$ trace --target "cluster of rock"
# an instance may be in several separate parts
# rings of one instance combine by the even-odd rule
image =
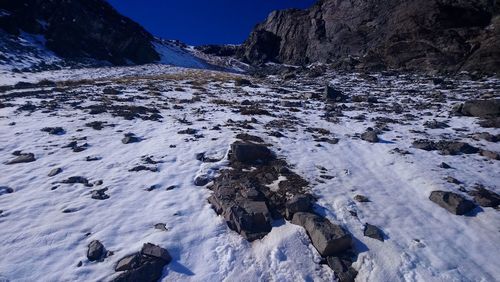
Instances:
[[[277,158],[266,145],[255,141],[262,141],[258,137],[247,135],[238,135],[246,140],[234,142],[231,146],[229,157],[231,169],[225,170],[214,180],[214,184],[210,188],[214,192],[208,199],[217,214],[222,215],[231,229],[236,231],[249,241],[261,239],[272,230],[272,219],[286,218],[294,224],[302,226],[309,236],[313,245],[324,258],[342,281],[353,281],[357,273],[351,266],[352,262],[352,256],[350,252],[352,245],[352,237],[341,226],[334,224],[324,217],[315,213],[313,209],[314,198],[306,190],[307,182],[289,169],[286,161]],[[284,179],[277,184],[275,183],[280,177]]]
[[[500,53],[498,49],[500,37],[500,21],[498,4],[493,1],[431,0],[415,1],[403,0],[351,1],[321,0],[307,10],[292,9],[272,12],[265,21],[256,27],[244,44],[239,56],[244,60],[253,64],[259,64],[270,61],[300,65],[304,65],[316,62],[331,63],[341,68],[379,70],[388,68],[406,70],[441,71],[454,71],[463,70],[496,73],[500,68]]]

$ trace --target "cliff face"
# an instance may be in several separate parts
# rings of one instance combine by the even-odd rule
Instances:
[[[500,68],[500,28],[494,0],[325,0],[321,0],[307,10],[293,10],[277,11],[270,14],[266,21],[258,25],[244,44],[240,57],[249,62],[255,64],[271,61],[294,64],[306,64],[314,62],[322,62],[367,69],[389,68],[411,70],[441,70],[446,71],[469,70],[478,70],[486,72],[498,72]]]
[[[106,61],[119,65],[130,63],[142,64],[157,61],[161,58],[152,45],[153,36],[136,23],[121,15],[104,0],[0,0],[0,28],[10,34],[15,36],[23,32],[34,34],[43,35],[46,47],[63,58],[74,59],[88,58]]]

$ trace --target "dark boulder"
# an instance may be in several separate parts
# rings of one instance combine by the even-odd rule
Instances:
[[[6,164],[9,165],[23,163],[27,163],[36,161],[36,159],[33,153],[21,153],[15,158],[7,162]]]
[[[371,130],[367,130],[367,131],[361,134],[361,139],[371,143],[375,143],[379,142],[379,138],[376,132],[377,131]]]
[[[51,170],[48,174],[49,177],[52,177],[62,172],[63,171],[62,168],[55,168]]]
[[[468,101],[464,103],[458,108],[459,112],[457,113],[467,116],[471,116],[485,118],[491,118],[500,117],[500,99],[492,99],[490,100],[476,100]]]
[[[312,206],[311,196],[307,195],[297,195],[285,203],[285,215],[287,219],[292,219],[293,215],[294,214],[298,212],[308,212],[311,210]]]
[[[364,236],[366,236],[383,242],[384,240],[384,236],[382,230],[381,230],[376,226],[366,223],[364,227]]]
[[[347,100],[347,96],[343,94],[343,92],[332,87],[328,85],[326,85],[324,91],[323,98],[328,101],[337,102],[344,102]]]
[[[0,195],[13,193],[15,191],[11,188],[6,186],[0,186]]]
[[[357,275],[357,271],[353,268],[352,267],[352,262],[349,260],[344,258],[338,257],[331,256],[327,257],[327,263],[330,268],[334,271],[336,276],[340,282],[354,282]]]
[[[273,159],[273,155],[271,151],[267,147],[263,145],[250,143],[244,143],[236,142],[231,145],[231,151],[230,158],[231,160],[247,164],[251,164],[261,162],[266,162]]]
[[[170,263],[172,259],[172,258],[167,250],[156,245],[149,243],[145,243],[142,248],[141,253],[141,254],[159,259],[160,259],[166,262],[166,264]]]
[[[100,241],[96,240],[93,240],[88,246],[87,257],[89,260],[90,261],[96,261],[100,259],[104,256],[104,253],[105,249],[103,245]]]
[[[473,196],[474,201],[479,205],[483,207],[491,207],[496,208],[499,206],[500,202],[500,195],[481,186],[479,186],[474,190],[470,192],[469,191],[469,195]]]
[[[292,223],[303,227],[307,232],[314,246],[322,256],[326,257],[341,253],[351,247],[352,240],[350,235],[345,232],[340,226],[332,223],[327,219],[316,214],[303,212],[298,212],[293,215]]]
[[[469,212],[475,208],[475,204],[471,201],[466,199],[462,196],[458,194],[452,192],[440,191],[433,191],[430,195],[429,199],[447,210],[451,213],[458,215],[463,215]]]
[[[44,127],[46,128],[42,128],[41,131],[46,132],[52,135],[61,135],[65,133],[65,130],[61,127]]]

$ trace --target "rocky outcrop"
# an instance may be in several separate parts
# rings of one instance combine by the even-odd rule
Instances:
[[[331,63],[339,67],[377,70],[387,68],[404,70],[441,71],[456,71],[463,70],[489,72],[498,72],[500,68],[500,19],[494,1],[480,0],[425,0],[421,1],[399,0],[321,0],[307,10],[294,9],[274,12],[270,14],[266,21],[256,26],[244,45],[239,57],[255,65],[267,60],[292,64],[307,64],[316,62]]]
[[[150,63],[161,59],[152,44],[153,36],[144,29],[140,25],[121,15],[110,5],[105,0],[74,0],[70,1],[60,0],[20,0],[16,1],[0,1],[0,9],[4,11],[3,15],[0,19],[0,28],[11,35],[16,36],[23,32],[34,34],[43,35],[45,39],[45,46],[62,58],[75,60],[90,59],[104,61],[119,65],[127,64],[131,62],[137,64]]]

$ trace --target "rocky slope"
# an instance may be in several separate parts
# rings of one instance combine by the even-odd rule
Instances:
[[[129,62],[140,64],[158,61],[160,57],[151,43],[153,36],[135,22],[121,15],[104,0],[75,0],[71,1],[55,0],[48,1],[44,0],[22,0],[20,1],[2,1],[0,7],[3,11],[3,15],[0,19],[0,28],[13,36],[17,36],[24,32],[43,35],[46,41],[45,45],[52,51],[61,57],[71,59],[90,58],[98,60],[108,61],[114,64],[125,64]]]
[[[321,0],[307,10],[293,10],[277,11],[270,14],[266,21],[256,26],[240,52],[240,57],[249,62],[255,64],[271,61],[293,64],[306,64],[316,62],[332,63],[340,67],[378,70],[388,68],[405,70],[442,71],[452,71],[465,70],[469,71],[496,72],[500,69],[500,19],[498,13],[498,5],[494,1],[478,0],[471,1],[453,0],[427,0],[419,1],[397,0]]]

